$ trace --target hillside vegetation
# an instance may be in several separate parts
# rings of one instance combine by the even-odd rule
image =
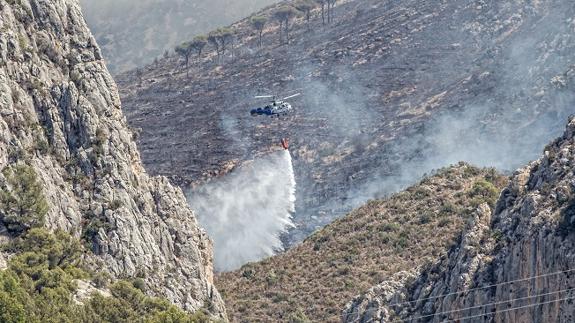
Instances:
[[[486,203],[492,208],[506,179],[492,169],[481,169],[462,163],[456,166],[443,169],[404,191],[382,200],[373,200],[306,239],[302,244],[285,253],[259,262],[246,265],[239,270],[219,275],[215,283],[225,299],[230,320],[234,322],[268,322],[308,320],[316,322],[337,322],[345,305],[352,297],[398,272],[429,264],[447,252],[448,248],[456,242],[464,226],[479,205]]]
[[[52,233],[40,228],[34,228],[1,248],[11,255],[6,270],[0,270],[0,322],[11,323],[32,322],[154,322],[191,323],[211,321],[206,314],[200,311],[193,315],[185,312],[164,299],[145,296],[145,282],[140,278],[111,282],[110,277],[99,273],[86,271],[82,265],[82,256],[85,251],[79,240],[73,238],[63,231]],[[86,286],[83,294],[87,294],[80,298],[79,285]]]

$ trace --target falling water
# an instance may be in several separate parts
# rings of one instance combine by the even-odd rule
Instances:
[[[283,249],[280,235],[293,225],[292,215],[295,210],[295,188],[296,184],[290,152],[286,150],[282,150],[257,159],[250,163],[242,166],[224,178],[209,183],[197,189],[189,191],[187,195],[189,203],[196,213],[201,226],[205,228],[214,242],[215,266],[216,271],[227,271],[237,269],[247,262],[256,261],[271,255]]]

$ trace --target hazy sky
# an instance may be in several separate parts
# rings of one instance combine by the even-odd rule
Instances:
[[[174,48],[177,44],[190,39],[196,35],[206,33],[218,27],[230,24],[248,16],[262,8],[278,1],[276,0],[80,0],[86,20],[101,47],[109,69],[114,74],[149,63],[156,57],[162,55],[165,50]]]

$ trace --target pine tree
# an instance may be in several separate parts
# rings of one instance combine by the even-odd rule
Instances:
[[[196,51],[198,58],[199,59],[203,50],[207,44],[207,37],[202,35],[195,37],[190,44],[190,47],[194,50]]]
[[[255,16],[250,19],[250,22],[253,28],[258,31],[259,39],[259,46],[261,49],[262,45],[262,35],[264,27],[267,22],[267,18],[263,16]]]
[[[3,184],[0,190],[0,219],[11,233],[20,234],[32,228],[43,226],[45,216],[49,209],[48,203],[44,197],[41,184],[37,180],[37,174],[31,166],[20,164],[5,168],[2,172],[6,180]]]
[[[282,26],[285,31],[286,41],[289,45],[289,21],[299,13],[299,11],[293,7],[288,5],[280,7],[274,14],[275,19],[280,23],[280,44],[282,41]]]
[[[188,75],[189,58],[192,52],[191,42],[186,42],[181,44],[175,48],[175,52],[179,55],[183,57],[185,61],[186,75]]]
[[[306,22],[308,26],[308,30],[309,28],[309,23],[311,16],[311,12],[315,6],[313,1],[311,0],[298,0],[295,4],[295,8],[303,13],[304,13]]]

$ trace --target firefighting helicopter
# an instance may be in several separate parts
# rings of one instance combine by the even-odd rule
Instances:
[[[258,99],[267,98],[272,98],[271,103],[263,107],[254,108],[250,112],[251,116],[262,115],[269,116],[272,118],[277,117],[284,116],[291,112],[293,109],[291,104],[285,101],[286,100],[296,97],[300,95],[300,93],[296,93],[280,100],[277,100],[275,95],[270,95],[258,96],[254,97]],[[288,150],[289,148],[289,138],[282,138],[280,142],[283,149]]]
[[[272,118],[277,117],[284,116],[291,112],[293,109],[291,104],[285,101],[286,100],[296,97],[300,95],[300,93],[296,93],[296,94],[286,97],[282,99],[278,100],[275,95],[270,95],[258,96],[254,97],[258,99],[266,98],[270,98],[272,99],[270,103],[264,107],[260,107],[252,109],[249,113],[253,116],[260,115],[264,115],[269,116]]]

